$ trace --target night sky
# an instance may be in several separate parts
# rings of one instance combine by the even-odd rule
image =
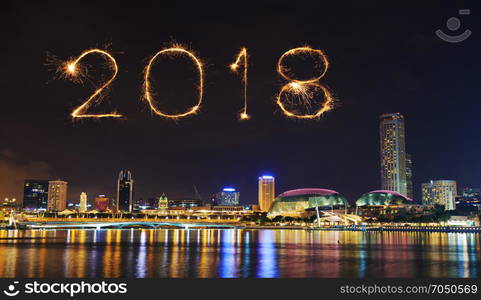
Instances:
[[[481,187],[480,120],[481,8],[477,1],[404,1],[400,4],[384,1],[271,1],[241,2],[225,1],[218,3],[202,1],[192,4],[182,1],[132,1],[122,4],[118,1],[54,1],[2,1],[0,13],[0,24],[2,35],[0,82],[2,93],[0,115],[0,197],[21,197],[24,178],[63,179],[69,182],[69,200],[77,200],[83,190],[92,198],[97,194],[115,196],[116,180],[120,169],[131,169],[135,182],[135,199],[158,196],[164,191],[169,198],[194,197],[194,184],[205,201],[224,186],[234,186],[241,192],[241,203],[257,203],[257,177],[265,173],[276,176],[276,193],[295,188],[314,187],[336,189],[352,202],[363,193],[380,188],[379,145],[379,114],[389,112],[400,112],[406,117],[406,147],[413,159],[413,171],[416,201],[420,199],[420,184],[430,179],[453,179],[458,181],[458,189],[467,186]],[[143,71],[150,56],[175,41],[195,51],[205,64],[205,93],[201,112],[195,116],[175,121],[164,119],[153,114],[142,96]],[[276,72],[277,59],[287,50],[305,45],[324,50],[332,63],[322,82],[336,95],[336,107],[316,122],[287,119],[275,103],[275,95],[285,82]],[[69,113],[93,92],[93,85],[87,81],[83,86],[55,78],[53,66],[46,63],[49,54],[65,60],[93,47],[107,47],[117,60],[120,71],[105,101],[93,109],[93,113],[116,110],[127,117],[121,120],[72,120]],[[197,74],[190,61],[179,58],[173,60],[163,59],[154,67],[155,87],[160,108],[171,111],[181,111],[195,103]],[[238,114],[243,104],[241,79],[227,68],[243,45],[249,49],[249,121],[238,121]],[[450,44],[442,41],[433,34],[437,28],[447,32],[446,19],[457,16],[460,8],[471,8],[471,16],[461,16],[462,24],[456,34],[470,28],[474,35],[460,44]],[[92,56],[84,61],[92,66],[92,83],[110,72],[102,67],[103,58]]]

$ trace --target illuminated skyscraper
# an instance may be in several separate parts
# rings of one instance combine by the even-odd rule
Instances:
[[[410,154],[408,153],[406,153],[406,178],[407,194],[406,196],[411,199],[414,199],[413,179],[412,166],[412,159]]]
[[[25,180],[24,183],[23,209],[28,210],[46,210],[48,201],[48,190],[49,184],[48,180]]]
[[[86,212],[87,210],[87,194],[84,192],[83,191],[80,195],[80,199],[79,212]]]
[[[133,206],[133,185],[134,181],[132,178],[131,172],[127,170],[122,170],[119,174],[117,190],[117,199],[116,203],[117,211],[132,212]]]
[[[405,140],[405,134],[404,117],[399,113],[392,113],[388,114],[384,114],[380,116],[380,152],[381,174],[381,186],[383,190],[388,190],[395,191],[403,195],[407,196],[406,163]]]
[[[53,181],[49,181],[48,194],[48,199],[47,210],[53,212],[58,212],[62,211],[66,209],[67,195],[67,182],[59,180],[55,180]]]
[[[259,177],[258,184],[258,201],[260,210],[265,212],[269,211],[270,208],[274,200],[275,196],[275,178],[272,176],[268,175],[264,175],[264,176]]]
[[[446,210],[455,210],[456,208],[457,186],[456,181],[452,180],[437,180],[422,184],[423,196],[423,204],[436,204],[444,206]]]
[[[223,190],[220,194],[219,198],[218,205],[224,206],[234,206],[239,205],[239,203],[240,193],[235,190],[237,189],[229,187],[227,187],[223,189]]]

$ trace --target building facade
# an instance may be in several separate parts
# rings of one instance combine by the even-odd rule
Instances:
[[[48,196],[49,180],[25,180],[24,183],[23,210],[35,211],[37,210],[44,211],[47,209],[48,203]]]
[[[461,195],[456,199],[456,207],[463,208],[474,208],[477,210],[481,210],[481,189],[477,188],[464,187]]]
[[[422,189],[421,187],[422,193],[422,203],[425,205],[434,205],[433,192],[433,185],[434,185],[433,181],[428,182],[430,183],[422,183]]]
[[[100,212],[103,212],[111,210],[111,198],[107,197],[104,195],[98,195],[95,199],[94,205],[94,209]]]
[[[126,212],[132,212],[133,206],[133,188],[134,180],[132,179],[132,175],[130,171],[126,170],[122,170],[119,174],[117,189],[116,210]]]
[[[380,115],[380,153],[381,175],[381,184],[382,190],[389,190],[397,192],[403,195],[407,195],[406,161],[405,140],[405,132],[404,117],[399,113],[390,113]]]
[[[269,211],[270,208],[275,198],[275,178],[269,175],[265,175],[258,178],[258,201],[259,207],[261,211],[265,212]]]
[[[406,196],[411,199],[414,199],[414,195],[413,178],[413,172],[412,170],[413,168],[411,155],[408,153],[406,153],[406,182],[407,192]]]
[[[218,203],[219,206],[237,206],[239,205],[240,193],[235,190],[237,189],[229,187],[225,187],[222,191],[219,196]]]
[[[68,183],[66,181],[58,180],[49,181],[48,192],[48,197],[47,210],[51,212],[58,212],[62,211],[66,209],[67,201],[67,187]]]
[[[429,205],[430,204],[435,204],[444,206],[446,210],[456,210],[457,186],[456,181],[452,180],[436,180],[431,182],[422,184],[423,198],[423,204]]]
[[[86,212],[87,210],[87,194],[84,192],[83,191],[80,195],[79,212]]]
[[[163,195],[159,197],[158,202],[157,209],[162,210],[167,210],[169,206],[169,204],[167,196],[165,194],[161,194]]]
[[[187,208],[198,207],[202,207],[203,205],[202,201],[199,199],[190,199],[185,198],[181,199],[176,199],[168,200],[168,207],[171,208]]]

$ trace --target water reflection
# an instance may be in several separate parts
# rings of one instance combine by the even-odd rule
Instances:
[[[0,277],[104,277],[108,278],[125,277],[147,278],[152,277],[198,277],[203,278],[220,277],[224,278],[253,277],[269,278],[274,277],[470,277],[477,277],[481,267],[480,235],[467,233],[345,232],[330,231],[320,232],[294,230],[178,229],[161,230],[139,229],[111,230],[53,230],[31,231],[0,230]]]

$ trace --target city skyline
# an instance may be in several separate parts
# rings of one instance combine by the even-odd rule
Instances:
[[[420,188],[421,192],[417,198],[413,198],[413,184],[412,180],[413,168],[411,155],[406,152],[405,141],[406,137],[404,116],[400,113],[384,113],[380,115],[379,132],[379,142],[380,150],[379,154],[381,175],[380,190],[394,191],[406,196],[420,204],[438,204],[445,205],[447,210],[454,210],[456,206],[455,201],[457,196],[456,189],[456,181],[442,179],[432,180],[428,183],[422,183]],[[220,205],[241,205],[252,204],[259,205],[260,211],[268,211],[270,206],[276,197],[275,190],[275,178],[271,175],[263,175],[258,178],[258,197],[256,202],[252,199],[240,202],[240,193],[237,189],[231,186],[224,187],[220,192],[214,194],[215,201]],[[143,201],[142,197],[134,198],[134,182],[131,171],[123,169],[118,176],[117,183],[116,198],[110,198],[104,195],[99,195],[95,198],[94,207],[98,207],[97,198],[116,200],[111,208],[112,210],[133,212],[134,206]],[[25,179],[23,201],[30,201],[30,184],[38,185],[49,181]],[[445,182],[450,186],[454,181],[454,193],[450,199],[446,201],[445,197],[439,196],[444,189]],[[208,203],[206,199],[201,197],[194,184],[195,197],[180,197],[188,199],[195,199]],[[165,197],[165,192],[149,196],[146,201]],[[22,207],[27,208],[32,203],[22,204]],[[105,210],[110,204],[103,205],[101,210]],[[81,203],[82,196],[87,194],[82,191],[79,203]],[[66,200],[71,205],[77,201]],[[349,201],[352,203],[358,198],[354,198]]]

